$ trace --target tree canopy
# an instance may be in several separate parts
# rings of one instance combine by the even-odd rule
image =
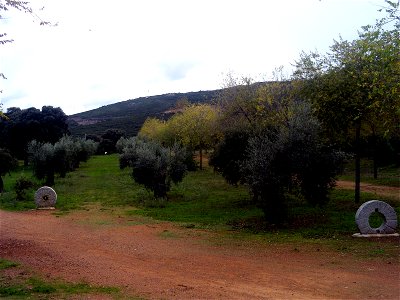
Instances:
[[[217,121],[218,113],[216,107],[208,104],[193,104],[180,107],[179,111],[167,121],[161,120],[154,118],[148,118],[143,125],[139,133],[140,136],[152,139],[166,145],[172,145],[176,142],[180,142],[190,150],[199,150],[200,156],[200,169],[202,168],[203,162],[202,155],[204,150],[210,148],[218,138],[217,125]]]
[[[32,140],[36,140],[40,142],[44,142],[55,143],[64,135],[68,133],[67,117],[61,109],[50,106],[44,106],[41,110],[34,108],[22,109],[13,107],[8,109],[5,115],[8,119],[0,119],[0,147],[8,148],[15,156],[21,159],[25,159],[26,157],[27,144]]]
[[[283,222],[287,218],[288,199],[290,195],[303,196],[311,205],[323,205],[328,199],[328,192],[334,185],[335,177],[340,170],[344,157],[343,153],[336,150],[324,141],[321,137],[321,128],[320,123],[313,114],[309,103],[295,97],[292,83],[285,81],[260,84],[254,84],[246,80],[243,85],[239,85],[227,90],[228,94],[221,97],[220,109],[221,119],[220,127],[224,137],[212,154],[210,162],[224,177],[231,184],[245,183],[253,196],[253,200],[264,212],[266,219],[275,224]]]
[[[200,156],[200,170],[203,166],[203,150],[210,148],[214,143],[215,139],[217,138],[216,123],[218,114],[216,108],[207,104],[198,104],[185,107],[182,112],[175,115],[169,120],[169,127],[178,141],[182,142],[182,144],[193,150],[199,150]]]
[[[362,136],[376,136],[389,137],[398,134],[400,111],[400,38],[398,18],[393,29],[387,29],[382,21],[373,26],[364,26],[359,34],[359,38],[350,42],[342,39],[335,41],[331,47],[331,51],[324,55],[317,53],[302,53],[296,64],[294,78],[297,82],[300,94],[311,102],[318,118],[322,123],[327,135],[331,139],[343,142],[353,140],[352,144],[356,158],[356,190],[355,201],[359,202],[359,181],[360,141]]]

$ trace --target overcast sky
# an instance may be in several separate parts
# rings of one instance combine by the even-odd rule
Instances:
[[[377,11],[384,4],[383,0],[199,0],[113,0],[32,0],[31,5],[42,19],[58,23],[58,26],[40,26],[38,19],[23,13],[10,11],[4,15],[5,19],[0,21],[0,32],[7,32],[9,38],[14,38],[14,43],[0,46],[0,71],[9,79],[0,81],[1,99],[4,112],[8,107],[39,108],[45,105],[60,106],[67,115],[96,108],[104,105],[139,97],[175,92],[186,92],[221,88],[224,78],[228,72],[265,80],[270,79],[274,69],[282,65],[290,75],[292,65],[302,50],[307,52],[316,50],[324,54],[340,35],[349,41],[357,38],[357,32],[363,25],[372,24],[383,15]]]

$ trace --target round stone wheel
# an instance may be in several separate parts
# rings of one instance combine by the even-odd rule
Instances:
[[[57,199],[57,195],[55,191],[50,187],[46,186],[44,186],[40,188],[35,192],[35,203],[37,207],[38,208],[55,207],[55,206]]]
[[[385,202],[378,200],[372,200],[362,204],[357,211],[355,216],[356,222],[361,234],[390,234],[395,233],[397,226],[397,216],[395,210],[390,205]],[[372,213],[376,212],[380,213],[384,219],[383,223],[377,228],[372,228],[369,223],[369,219]]]

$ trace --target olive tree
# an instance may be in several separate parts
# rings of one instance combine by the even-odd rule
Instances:
[[[123,168],[128,166],[132,168],[132,176],[135,181],[153,192],[155,198],[165,198],[171,186],[171,183],[177,183],[181,182],[186,173],[187,169],[185,162],[187,156],[185,148],[176,143],[172,147],[168,148],[164,147],[160,144],[152,140],[145,140],[137,138],[127,143],[120,157],[120,167]]]
[[[288,197],[300,195],[312,205],[323,205],[328,199],[329,190],[334,186],[336,176],[342,166],[344,154],[334,149],[321,138],[321,126],[319,121],[313,116],[311,106],[306,102],[296,97],[292,83],[286,81],[261,84],[249,84],[237,86],[234,90],[229,90],[231,98],[226,98],[221,107],[221,122],[224,136],[222,140],[217,146],[211,158],[211,163],[217,171],[221,172],[227,181],[232,184],[244,183],[248,186],[254,201],[264,212],[266,219],[272,223],[281,223],[287,218],[287,203]]]
[[[328,201],[329,190],[335,185],[335,177],[343,166],[344,154],[331,148],[323,143],[320,138],[320,123],[312,116],[310,107],[306,104],[300,104],[293,108],[292,114],[286,123],[277,124],[267,129],[260,135],[251,136],[246,151],[246,158],[242,164],[244,180],[249,186],[256,202],[264,212],[267,220],[274,223],[282,222],[286,218],[287,200],[287,195],[291,193],[301,194],[311,205],[322,205]]]
[[[54,185],[54,177],[57,173],[61,178],[65,177],[66,173],[73,171],[79,167],[80,162],[86,161],[88,158],[96,152],[98,144],[91,140],[75,139],[69,136],[64,136],[56,143],[54,145],[50,143],[41,143],[35,140],[31,141],[28,145],[28,151],[29,159],[32,165],[34,174],[38,179],[45,179],[47,185]]]
[[[47,143],[40,143],[35,140],[28,143],[28,149],[29,159],[32,165],[33,171],[34,176],[39,179],[44,179],[46,185],[50,186],[54,186],[54,178],[56,169],[55,160],[55,156],[54,145]]]
[[[398,131],[399,118],[398,109],[400,105],[400,43],[399,20],[396,21],[394,28],[387,29],[382,21],[373,26],[364,26],[357,39],[350,41],[343,40],[335,41],[330,50],[325,56],[317,53],[302,53],[300,59],[296,64],[297,69],[294,74],[294,78],[297,82],[300,95],[311,102],[318,118],[323,126],[328,137],[347,142],[352,140],[356,168],[355,177],[355,202],[359,202],[360,196],[360,172],[361,140],[363,135],[367,137],[375,136],[390,137]]]

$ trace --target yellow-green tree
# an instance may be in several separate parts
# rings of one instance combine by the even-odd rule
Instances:
[[[216,125],[218,113],[214,106],[206,104],[189,105],[182,111],[184,112],[174,115],[168,122],[168,130],[172,136],[173,136],[184,145],[194,150],[198,150],[200,157],[200,170],[203,166],[203,150],[210,148],[218,138],[217,127]]]
[[[140,137],[144,137],[158,142],[161,143],[167,143],[168,141],[167,134],[167,125],[166,121],[155,118],[148,117],[142,126],[138,134]]]

